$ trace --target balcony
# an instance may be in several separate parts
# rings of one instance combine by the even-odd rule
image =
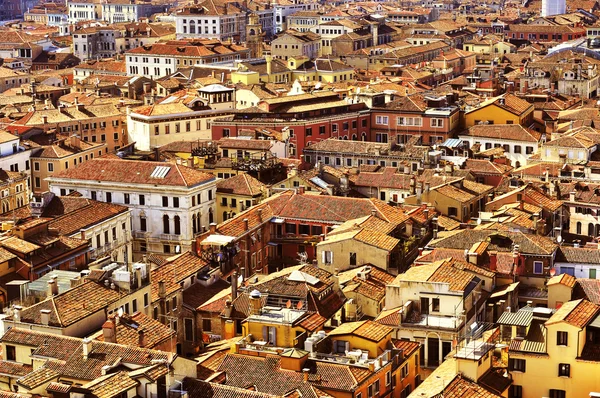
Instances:
[[[146,239],[149,235],[150,233],[147,231],[133,231],[133,238],[138,239]]]
[[[181,241],[182,239],[181,235],[173,234],[159,234],[158,237],[160,240],[167,241]]]

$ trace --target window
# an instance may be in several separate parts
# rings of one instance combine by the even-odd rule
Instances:
[[[162,199],[162,206],[164,207],[168,207],[168,198],[167,196],[163,196]]]
[[[202,321],[202,330],[206,332],[210,332],[212,329],[211,323],[211,319],[210,318],[206,319],[203,318]]]
[[[388,125],[388,120],[389,120],[388,116],[376,116],[376,124],[383,125]]]
[[[306,136],[312,136],[312,128],[306,128],[305,133]]]
[[[550,398],[566,398],[566,392],[563,390],[558,390],[550,389]]]
[[[407,377],[409,372],[409,364],[407,363],[402,367],[401,372],[401,379],[403,379]]]
[[[139,195],[139,204],[141,205],[145,205],[145,196],[143,195]]]
[[[145,293],[144,296],[144,306],[145,308],[148,307],[149,303],[149,297],[148,293]]]
[[[169,217],[168,215],[163,215],[163,233],[166,234],[170,234],[170,230]]]
[[[132,309],[133,313],[137,312],[137,299],[133,299],[132,302]]]
[[[435,127],[442,128],[443,126],[444,119],[436,118],[432,118],[431,121],[431,127]]]
[[[147,231],[146,217],[140,217],[140,230],[143,231]]]
[[[385,375],[386,381],[386,386],[389,386],[391,383],[391,371],[387,371],[389,372],[386,372],[386,377]]]
[[[175,208],[179,208],[179,199],[178,197],[174,197],[173,200],[173,207]]]
[[[333,252],[331,251],[323,251],[322,254],[322,262],[325,264],[332,264],[333,256]]]
[[[514,153],[517,154],[521,154],[522,147],[519,145],[515,145],[514,148]]]
[[[124,196],[124,203],[126,204],[130,204],[130,195],[127,193],[125,193]]]
[[[34,162],[34,169],[35,171],[39,171],[40,170],[40,166],[39,162]]]
[[[112,194],[111,192],[107,192],[106,195],[106,202],[108,203],[112,203]]]
[[[52,163],[48,163],[48,170],[49,172],[53,172],[54,170],[54,164]]]
[[[302,235],[309,235],[310,233],[310,226],[305,224],[300,224],[298,233]]]
[[[570,377],[570,364],[560,363],[558,369],[558,376],[561,377]]]
[[[531,155],[529,154],[533,154],[534,150],[535,149],[531,146],[526,146],[526,154]]]
[[[91,191],[90,194],[91,194],[91,198],[92,200],[96,200],[97,199],[97,195],[96,191]]]
[[[185,318],[184,321],[184,337],[186,341],[193,341],[194,338],[193,333],[193,320],[190,318]]]
[[[169,254],[171,252],[171,248],[170,245],[163,245],[163,251],[165,254]],[[167,306],[168,308],[168,304],[167,302]]]
[[[557,331],[557,345],[562,346],[567,346],[568,344],[568,332],[562,331]]]
[[[540,261],[534,261],[534,274],[542,274],[543,272],[543,263]]]
[[[589,269],[589,279],[596,279],[596,269]]]
[[[296,224],[288,223],[286,223],[285,226],[285,232],[288,234],[296,234]]]
[[[514,371],[525,372],[526,368],[526,362],[524,359],[520,359],[510,358],[509,361],[509,370]]]
[[[440,312],[440,299],[438,298],[433,298],[432,301],[432,311]]]
[[[16,350],[15,346],[10,345],[6,345],[6,359],[10,361],[16,361]]]
[[[448,215],[451,217],[457,217],[458,215],[457,208],[455,207],[448,207]]]
[[[357,263],[356,257],[356,253],[354,252],[350,252],[349,257],[350,257],[349,260],[350,265],[354,265],[354,267]]]

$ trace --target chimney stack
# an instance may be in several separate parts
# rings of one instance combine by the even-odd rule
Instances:
[[[253,290],[250,294],[250,315],[257,315],[261,313],[262,311],[262,297],[261,293],[257,290]]]
[[[138,346],[141,348],[145,348],[146,344],[145,333],[143,330],[139,330],[138,333]]]
[[[84,359],[88,359],[88,358],[91,353],[92,349],[92,340],[89,338],[87,337],[82,340],[82,350]]]
[[[105,320],[107,321],[102,325],[103,338],[105,342],[110,343],[115,343],[117,342],[116,337],[116,324],[114,319],[109,319]]]
[[[166,295],[165,281],[159,281],[158,284],[158,292],[159,298],[164,299]]]
[[[15,305],[13,307],[13,318],[15,322],[21,322],[21,314],[23,306]]]
[[[246,218],[243,219],[244,227],[244,231],[248,231],[249,229],[249,220]]]
[[[238,275],[237,271],[233,271],[231,282],[231,299],[232,301],[236,299],[237,297],[237,291]]]
[[[47,293],[48,297],[56,296],[58,293],[58,287],[55,276],[48,281],[48,289]]]
[[[41,321],[42,325],[48,326],[51,312],[51,310],[45,309],[44,309],[40,311]]]

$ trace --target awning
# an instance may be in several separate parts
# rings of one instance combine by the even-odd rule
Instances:
[[[218,246],[226,245],[230,243],[235,240],[235,237],[230,236],[213,234],[214,235],[210,235],[199,244],[204,245],[220,245]]]
[[[280,224],[284,224],[285,222],[285,220],[281,218],[276,217],[271,220],[273,223]]]

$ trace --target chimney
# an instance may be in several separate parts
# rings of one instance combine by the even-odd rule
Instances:
[[[82,347],[83,357],[84,359],[88,359],[89,355],[91,354],[92,348],[92,341],[91,339],[86,337],[82,341]]]
[[[48,282],[48,289],[47,293],[48,297],[56,296],[58,293],[58,286],[55,278],[51,278]]]
[[[41,321],[42,325],[48,326],[50,318],[51,310],[45,309],[41,310],[40,311]]]
[[[250,304],[250,315],[257,315],[261,313],[262,311],[262,302],[261,293],[257,290],[253,290],[250,294],[250,300],[249,298]]]
[[[163,281],[159,281],[158,284],[158,292],[159,298],[164,299],[166,295],[165,282]]]
[[[81,141],[80,137],[76,134],[75,134],[69,137],[69,146],[75,149],[81,149]]]
[[[146,346],[146,342],[145,333],[143,330],[139,330],[138,333],[138,347],[143,348]]]
[[[306,368],[304,368],[302,369],[303,375],[303,380],[306,384],[308,382],[310,369]]]
[[[576,193],[575,191],[571,191],[570,193],[569,191],[569,201],[571,202],[575,202],[575,197]]]
[[[270,76],[272,72],[272,56],[270,55],[265,55],[266,64],[266,68],[267,74],[268,75]]]
[[[44,125],[48,124],[48,116],[46,115],[42,115],[42,122]]]
[[[249,220],[246,218],[243,219],[244,227],[244,231],[248,231],[249,229]]]
[[[237,297],[237,291],[238,275],[237,271],[234,271],[232,275],[231,284],[231,299],[232,301],[236,299]]]
[[[262,209],[257,209],[257,214],[259,221],[263,222],[262,221]]]
[[[102,326],[102,330],[103,336],[104,341],[108,343],[115,343],[117,342],[116,337],[116,324],[114,319],[107,319]]]
[[[217,224],[215,223],[211,223],[209,226],[210,234],[215,234],[216,232],[216,228]]]
[[[13,317],[15,322],[21,322],[21,314],[23,306],[15,305],[13,307]]]

